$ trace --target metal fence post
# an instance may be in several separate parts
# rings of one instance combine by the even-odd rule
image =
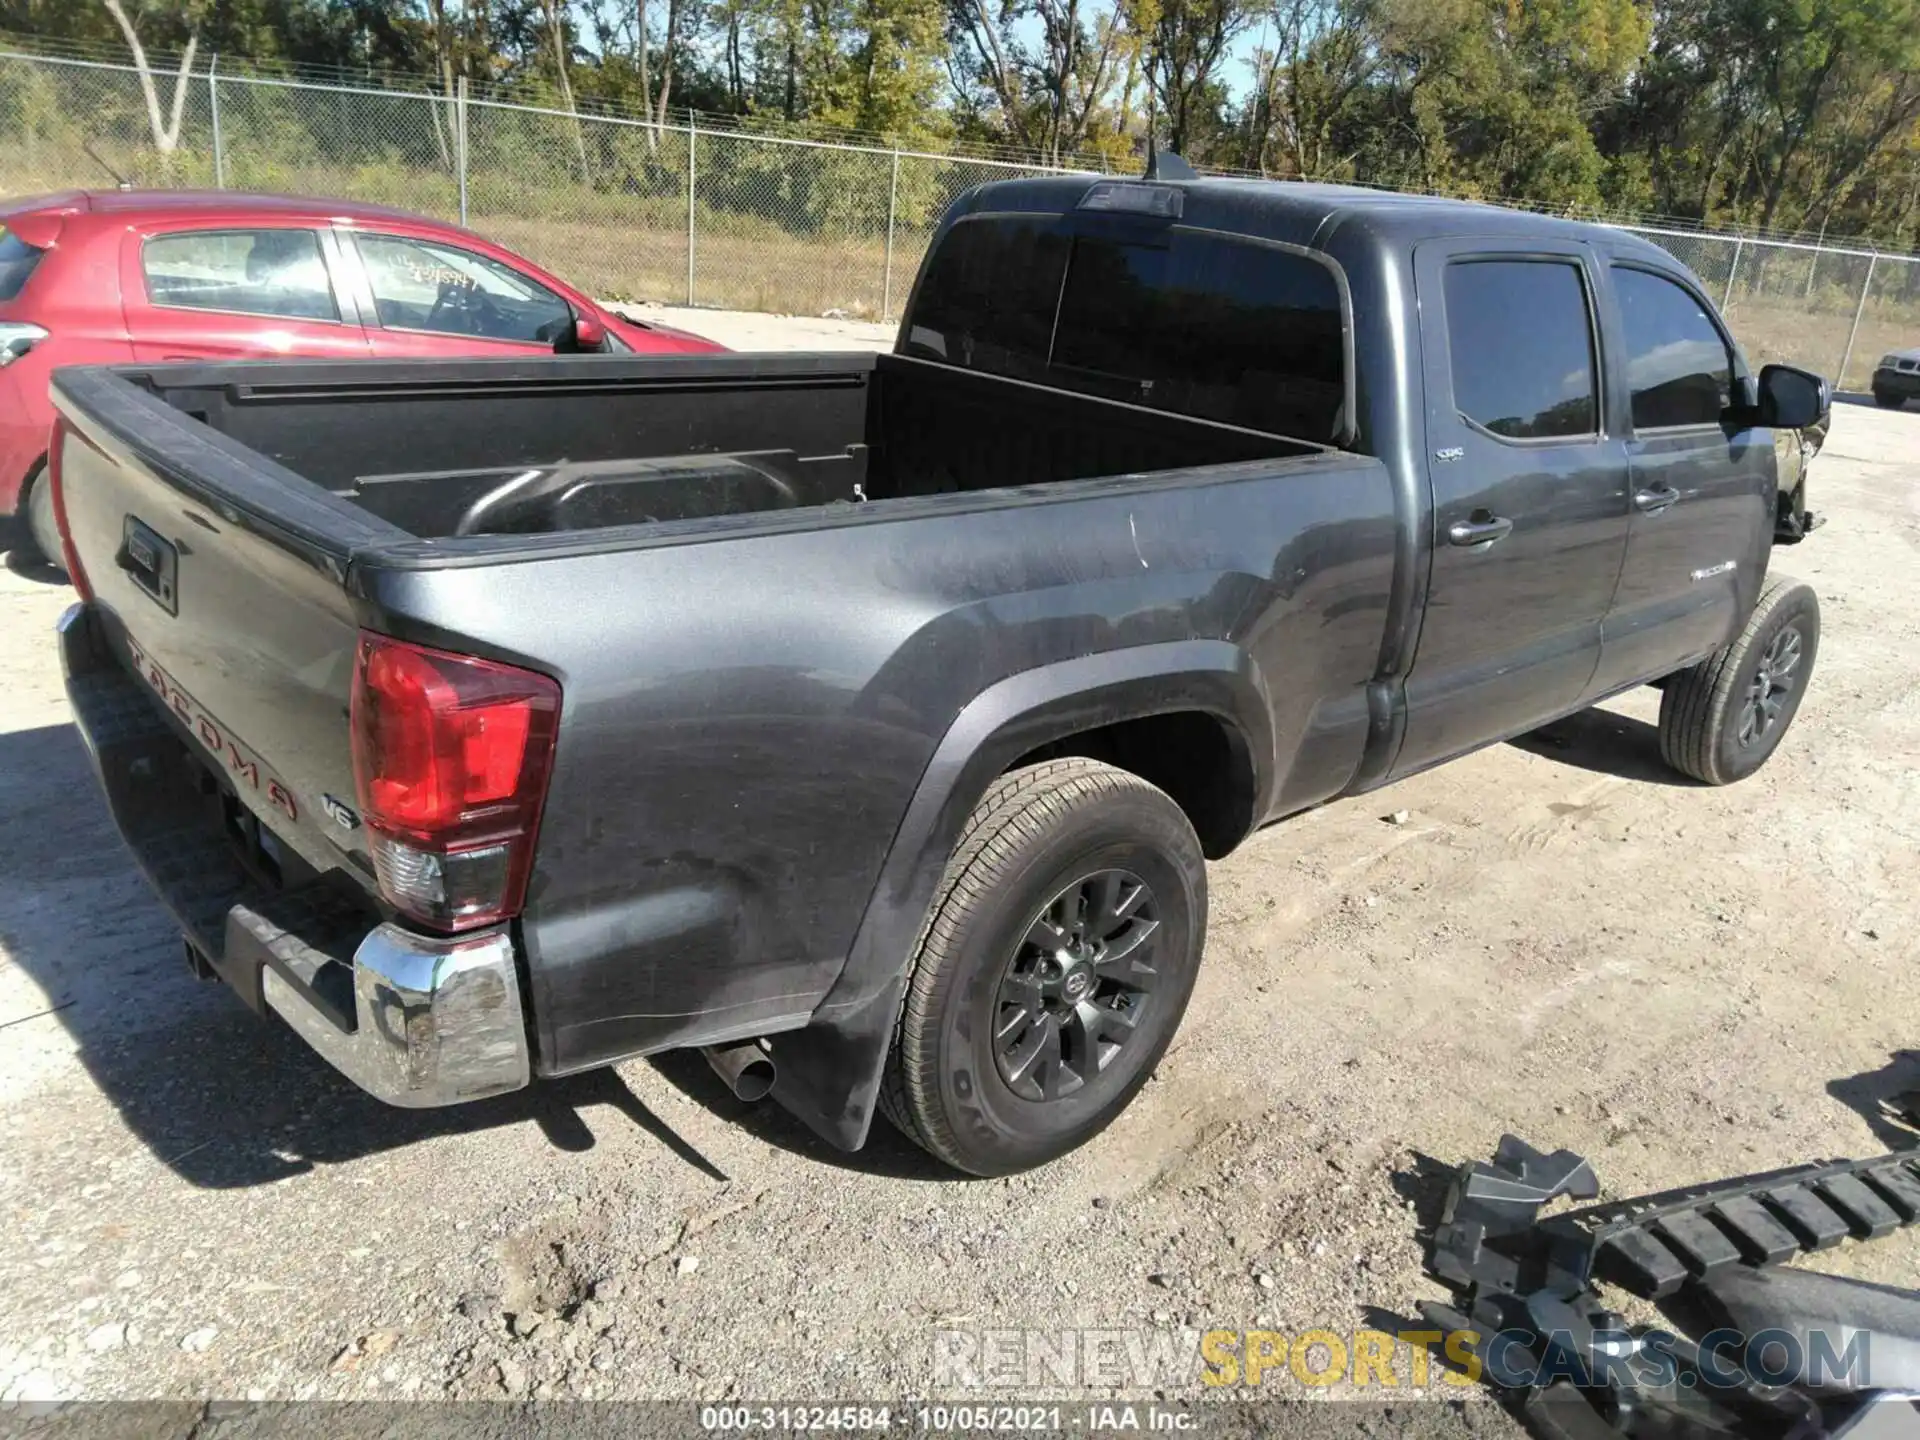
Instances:
[[[224,164],[224,150],[218,87],[216,78],[218,55],[216,51],[211,58],[208,71],[214,168],[216,188],[224,190],[226,186]]]
[[[1720,308],[1723,314],[1729,309],[1734,285],[1743,251],[1744,239],[1736,238],[1734,255],[1730,267],[1729,274]]]
[[[687,306],[692,307],[695,303],[695,271],[696,237],[695,206],[696,202],[697,140],[697,128],[692,112],[689,112],[688,138],[687,241]]]
[[[882,321],[887,321],[891,316],[891,275],[893,260],[898,183],[900,163],[900,153],[897,148],[892,152],[884,267]]]
[[[1877,252],[1869,257],[1869,265],[1838,372],[1834,378],[1833,387],[1836,391],[1844,388],[1845,375],[1850,361],[1865,305],[1870,292],[1874,272],[1879,258]]]
[[[463,74],[457,80],[454,121],[455,145],[457,160],[459,222],[464,228],[468,223],[468,163],[467,116],[468,77]],[[429,104],[434,103],[429,96]]]
[[[1803,298],[1810,298],[1819,258],[1824,252],[1824,242],[1827,220],[1823,219],[1818,238],[1813,249],[1813,256],[1809,269],[1808,279],[1803,294]]]

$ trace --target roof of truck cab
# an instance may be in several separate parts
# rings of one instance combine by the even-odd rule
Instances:
[[[1134,177],[1081,174],[992,182],[976,191],[971,211],[1071,211],[1092,184],[1113,180],[1178,187],[1184,194],[1183,223],[1310,246],[1321,245],[1336,227],[1349,221],[1362,221],[1381,241],[1411,244],[1423,239],[1457,235],[1535,236],[1540,238],[1591,239],[1600,233],[1617,245],[1671,260],[1664,251],[1626,230],[1472,201],[1378,190],[1352,185],[1282,180],[1222,178],[1143,181]]]

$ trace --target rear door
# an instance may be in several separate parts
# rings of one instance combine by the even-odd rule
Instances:
[[[369,339],[374,355],[398,358],[457,355],[552,354],[556,343],[570,332],[575,317],[568,301],[542,283],[495,258],[444,241],[342,226],[336,233],[343,254],[355,265],[358,293],[369,319]]]
[[[1421,244],[1415,251],[1427,410],[1426,431],[1435,528],[1427,606],[1407,691],[1407,731],[1393,774],[1402,774],[1543,722],[1577,705],[1596,669],[1602,628],[1621,567],[1627,536],[1626,454],[1624,444],[1608,431],[1599,338],[1596,265],[1587,246],[1572,241],[1516,247],[1466,239]]]
[[[337,283],[331,259],[331,234],[310,226],[247,224],[214,227],[188,222],[162,222],[128,233],[121,252],[123,305],[135,359],[144,362],[298,356],[317,358],[363,358],[369,353],[358,313]]]
[[[1739,414],[1748,384],[1744,365],[1710,305],[1688,277],[1638,258],[1614,260],[1607,273],[1615,323],[1618,387],[1627,397],[1631,430],[1628,447],[1633,508],[1624,568],[1606,630],[1603,659],[1594,687],[1596,695],[1669,672],[1723,644],[1753,602],[1766,566],[1771,538],[1776,458],[1772,430],[1747,426]]]

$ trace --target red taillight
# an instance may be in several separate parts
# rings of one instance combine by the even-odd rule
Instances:
[[[70,581],[82,601],[92,600],[94,594],[80,561],[72,537],[62,479],[62,453],[68,438],[79,438],[64,419],[56,418],[50,438],[44,483],[48,484],[57,533],[61,544],[63,562]]]
[[[352,743],[358,797],[382,894],[401,911],[427,924],[456,932],[517,915],[523,900],[551,764],[561,699],[558,684],[543,674],[362,632],[352,698]]]

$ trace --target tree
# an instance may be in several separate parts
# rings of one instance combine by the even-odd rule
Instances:
[[[949,71],[955,97],[973,120],[1029,147],[1033,146],[1025,100],[1025,87],[1019,72],[1015,28],[1022,12],[1017,0],[950,0],[949,15],[950,56]]]
[[[567,37],[566,0],[540,0],[548,38],[552,51],[561,101],[570,119],[572,134],[582,179],[590,178],[588,158],[569,73],[569,59],[570,43]]]
[[[136,68],[156,150],[163,156],[171,156],[176,150],[180,137],[186,91],[199,38],[197,27],[190,31],[174,82],[170,114],[163,120],[162,109],[153,71],[139,36],[119,0],[101,0],[122,33]]]
[[[1138,75],[1142,36],[1137,28],[1138,12],[1111,0],[948,0],[949,82],[964,125],[982,138],[1021,144],[1055,163],[1083,150],[1109,144],[1125,128]]]
[[[1254,54],[1255,85],[1249,105],[1248,142],[1243,163],[1265,174],[1275,163],[1284,174],[1316,178],[1349,178],[1353,157],[1342,143],[1342,129],[1351,127],[1356,100],[1379,75],[1384,34],[1382,10],[1376,0],[1279,0],[1268,18],[1272,46],[1262,45]]]
[[[457,79],[490,78],[489,0],[425,0],[434,64],[441,92],[450,107],[457,100]],[[431,114],[442,163],[451,169],[453,165],[450,141],[444,132],[441,114],[437,108]]]
[[[1225,98],[1220,72],[1231,42],[1250,24],[1254,14],[1242,0],[1132,0],[1137,28],[1147,37],[1146,80],[1162,111],[1167,147],[1185,155],[1200,130],[1221,130],[1221,112]]]

